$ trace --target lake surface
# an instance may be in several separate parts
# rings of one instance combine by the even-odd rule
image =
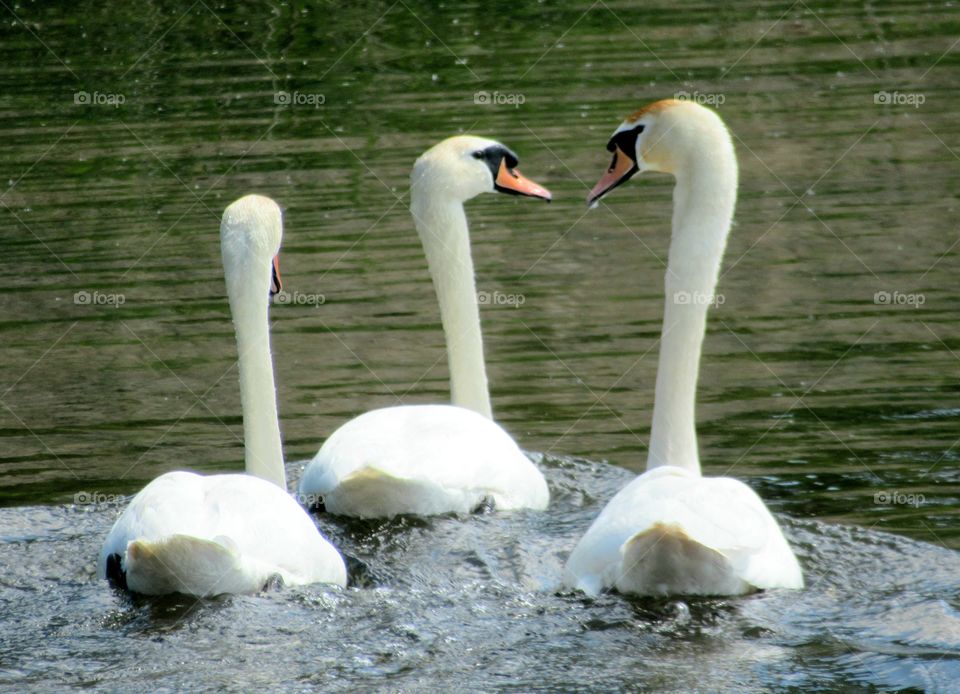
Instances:
[[[0,686],[15,691],[53,687],[252,690],[258,688],[385,691],[490,690],[531,691],[960,691],[960,334],[955,286],[960,255],[960,120],[960,14],[950,3],[661,5],[604,2],[444,4],[400,1],[354,5],[118,3],[0,5],[0,182],[0,471]],[[271,195],[285,208],[284,288],[311,301],[274,304],[271,316],[285,452],[293,479],[326,436],[350,417],[377,406],[447,400],[447,371],[436,302],[407,206],[409,168],[422,150],[458,131],[497,138],[518,152],[523,173],[553,190],[554,204],[487,194],[468,204],[479,291],[515,299],[481,311],[495,415],[544,470],[554,497],[549,511],[361,524],[319,515],[318,524],[350,560],[352,584],[345,591],[316,587],[205,601],[132,599],[95,580],[95,555],[126,497],[166,470],[237,471],[243,459],[235,348],[219,258],[218,219],[227,203],[249,191]],[[725,600],[641,601],[610,595],[595,600],[556,591],[564,558],[601,508],[645,463],[661,319],[672,180],[654,173],[637,177],[588,213],[583,198],[609,161],[603,145],[623,116],[648,102],[680,94],[716,106],[734,134],[742,173],[738,209],[709,326],[697,399],[701,455],[707,474],[731,474],[753,486],[780,519],[806,571],[808,589]]]

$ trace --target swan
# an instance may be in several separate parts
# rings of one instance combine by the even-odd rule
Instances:
[[[169,472],[153,480],[134,497],[112,528],[99,554],[98,575],[119,587],[147,595],[182,593],[202,597],[228,593],[257,592],[279,579],[286,584],[328,583],[346,585],[346,565],[337,550],[321,535],[310,516],[286,490],[269,335],[268,312],[269,295],[280,290],[277,255],[282,235],[281,211],[273,199],[249,194],[226,207],[221,226],[221,248],[230,305],[236,332],[244,429],[246,474],[200,475],[184,471]]]
[[[639,171],[660,171],[675,176],[672,234],[665,283],[666,297],[647,470],[612,498],[572,551],[564,570],[564,586],[594,595],[609,588],[638,595],[740,595],[760,589],[804,587],[801,569],[777,523],[758,495],[743,483],[729,477],[701,477],[695,426],[695,393],[708,305],[712,300],[736,202],[737,162],[728,130],[715,112],[690,101],[664,100],[652,104],[628,117],[615,131],[606,148],[614,154],[611,165],[587,197],[589,206]]]
[[[549,496],[545,479],[506,431],[493,421],[485,367],[477,297],[464,203],[485,191],[551,199],[550,192],[517,172],[517,156],[500,142],[473,136],[454,136],[434,145],[416,160],[411,177],[411,209],[438,299],[447,348],[452,405],[404,405],[369,411],[344,424],[330,436],[304,470],[299,489],[301,501],[336,514],[368,518],[469,512],[487,503],[499,509],[546,508]]]

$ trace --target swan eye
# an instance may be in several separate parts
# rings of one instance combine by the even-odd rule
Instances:
[[[486,156],[485,155],[484,151],[480,150],[476,151],[475,150],[472,154],[473,158],[478,159],[482,159]]]

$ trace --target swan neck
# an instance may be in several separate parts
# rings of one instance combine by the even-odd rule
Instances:
[[[472,410],[488,418],[492,418],[474,273],[466,214],[462,203],[455,200],[440,201],[432,194],[429,185],[413,185],[411,209],[426,257],[439,304],[447,351],[452,404]]]
[[[734,211],[737,182],[736,160],[728,140],[717,156],[694,161],[678,173],[674,194],[674,209],[668,265],[665,281],[665,306],[656,385],[654,409],[647,469],[670,464],[700,474],[700,468],[695,419],[696,391],[701,352],[709,306],[723,303],[715,294],[719,270]]]
[[[271,482],[286,490],[286,482],[277,407],[275,382],[270,344],[268,313],[269,296],[268,292],[269,276],[265,274],[263,278],[228,276],[228,289],[236,334],[243,422],[246,472]],[[249,268],[250,272],[260,272],[260,268]]]

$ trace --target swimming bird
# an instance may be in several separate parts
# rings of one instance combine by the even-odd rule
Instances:
[[[392,517],[399,514],[428,515],[455,512],[464,513],[492,504],[496,509],[545,508],[550,497],[544,476],[522,452],[511,436],[492,419],[469,234],[464,203],[482,193],[497,192],[551,200],[550,191],[519,174],[517,154],[499,142],[474,136],[455,136],[438,143],[417,159],[411,177],[411,210],[426,256],[440,307],[450,371],[451,404],[405,405],[368,411],[341,426],[328,438],[304,471],[299,488],[301,498],[336,514],[363,517]]]
[[[690,101],[662,100],[637,111],[618,126],[607,145],[613,161],[588,196],[589,206],[640,171],[671,173],[675,178],[672,232],[665,283],[666,296],[647,469],[612,498],[572,551],[564,571],[564,585],[594,595],[608,588],[639,595],[736,595],[767,588],[802,588],[802,570],[776,521],[757,494],[744,483],[729,477],[702,477],[695,426],[695,394],[708,308],[712,302],[736,201],[738,177],[737,162],[730,134],[717,113]]]
[[[228,295],[236,333],[243,415],[246,474],[201,475],[185,471],[168,472],[152,481],[134,497],[109,532],[98,559],[98,575],[119,587],[147,595],[181,593],[203,597],[227,593],[251,593],[280,581],[286,584],[328,583],[345,586],[347,572],[342,557],[318,530],[310,516],[286,490],[269,333],[268,308],[270,295],[280,290],[278,255],[282,232],[281,210],[272,199],[250,194],[227,206],[221,224],[221,248]]]

